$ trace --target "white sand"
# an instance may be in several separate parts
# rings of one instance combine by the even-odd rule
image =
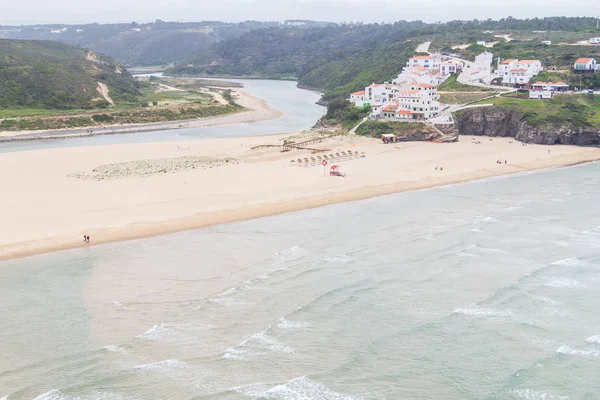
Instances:
[[[323,166],[300,167],[289,160],[311,156],[310,151],[294,151],[283,153],[277,148],[254,150],[249,148],[259,144],[280,143],[284,135],[236,139],[212,139],[175,143],[155,143],[65,148],[2,154],[0,158],[0,185],[2,192],[0,199],[0,260],[83,246],[82,235],[91,235],[91,245],[141,237],[276,214],[334,203],[367,198],[380,195],[560,165],[568,165],[600,159],[600,149],[565,146],[524,145],[504,138],[478,138],[479,144],[473,144],[473,138],[462,136],[459,143],[437,144],[418,142],[384,145],[378,140],[353,136],[339,137],[311,146],[331,149],[328,153],[352,150],[366,153],[366,157],[339,162],[346,178],[325,176]],[[93,169],[111,164],[118,164],[102,169],[109,175],[88,179],[75,178],[73,174],[94,175]],[[196,168],[180,160],[164,160],[191,156]],[[143,163],[119,164],[136,160],[150,160]],[[495,163],[497,159],[508,160],[508,165]],[[152,170],[144,177],[139,168]],[[437,165],[443,166],[443,171],[433,169]],[[236,162],[224,162],[228,157]]]
[[[233,94],[236,102],[248,110],[237,113],[196,119],[175,121],[140,124],[112,125],[107,125],[104,129],[98,126],[83,128],[70,128],[54,130],[18,131],[0,131],[0,137],[10,137],[17,138],[22,135],[33,134],[37,134],[54,133],[56,135],[45,136],[43,138],[77,136],[87,136],[114,133],[129,133],[133,132],[170,129],[203,127],[205,126],[228,125],[242,123],[264,121],[279,118],[284,114],[281,111],[271,108],[265,100],[251,95],[246,92],[238,90],[233,90]],[[225,101],[219,93],[215,94],[215,99],[221,103]],[[92,129],[93,133],[84,132],[88,129]]]

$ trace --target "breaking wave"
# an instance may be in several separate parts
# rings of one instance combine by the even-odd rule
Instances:
[[[265,355],[267,352],[288,353],[292,353],[294,352],[292,348],[283,344],[263,331],[255,334],[246,339],[237,346],[226,350],[223,356],[224,359],[242,360],[257,356]]]
[[[183,369],[188,367],[188,364],[182,361],[174,359],[169,359],[162,361],[146,364],[139,365],[133,368],[139,370],[151,371],[158,373],[167,373],[177,369]]]
[[[481,307],[475,304],[473,304],[465,308],[459,308],[454,310],[454,314],[459,314],[478,317],[512,317],[513,315],[510,311],[506,310],[499,310],[491,308],[487,308]]]
[[[293,379],[284,384],[270,387],[266,384],[260,383],[234,388],[230,390],[249,397],[270,399],[291,400],[307,400],[311,399],[328,400],[356,400],[359,398],[352,396],[343,394],[332,390],[320,383],[309,379],[305,376]]]
[[[551,395],[545,392],[529,389],[516,389],[509,392],[521,399],[526,400],[569,400],[569,397],[561,396],[557,396]]]
[[[279,328],[286,329],[292,329],[303,328],[309,326],[309,324],[304,322],[294,321],[288,320],[283,317],[281,318],[280,318],[277,324],[278,329]]]
[[[119,394],[104,392],[100,392],[94,391],[88,395],[80,396],[81,395],[75,396],[65,394],[59,390],[54,389],[45,393],[41,394],[34,398],[34,400],[136,400],[132,397],[127,397]],[[7,396],[0,399],[1,400],[7,400]]]
[[[555,288],[582,288],[586,286],[582,284],[582,283],[576,280],[570,278],[564,277],[555,277],[545,284],[545,286]]]
[[[600,350],[595,349],[591,350],[586,350],[578,349],[565,345],[561,345],[556,351],[556,353],[560,354],[569,355],[589,357],[599,357],[600,355]]]
[[[590,337],[586,339],[586,342],[594,344],[600,344],[600,335],[596,335],[591,337]]]

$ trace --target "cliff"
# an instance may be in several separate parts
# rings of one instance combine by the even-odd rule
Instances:
[[[429,141],[434,140],[440,137],[440,134],[433,128],[423,123],[376,121],[366,121],[359,126],[356,132],[359,135],[381,138],[381,134],[394,134],[402,141]]]
[[[576,145],[584,146],[600,144],[600,129],[594,125],[570,121],[554,121],[550,119],[546,122],[542,121],[533,124],[529,122],[531,115],[520,111],[499,106],[465,109],[454,114],[456,126],[461,134],[484,136],[501,136],[512,137],[522,142],[549,145],[553,144]]]

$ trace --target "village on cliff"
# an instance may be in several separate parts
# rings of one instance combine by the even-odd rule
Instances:
[[[475,62],[467,61],[454,54],[442,53],[431,53],[427,55],[418,55],[411,58],[398,76],[390,82],[372,83],[363,90],[351,94],[348,100],[357,107],[371,107],[371,112],[369,118],[393,121],[418,122],[438,122],[449,117],[451,110],[450,105],[439,101],[438,86],[455,74],[459,83],[484,88],[503,89],[528,89],[530,99],[551,99],[555,92],[568,92],[571,86],[564,82],[547,82],[537,81],[530,84],[531,79],[545,70],[541,61],[533,59],[522,60],[518,59],[495,59],[491,52],[485,51],[475,57]],[[593,73],[600,72],[600,64],[594,58],[578,58],[573,65],[573,71],[577,73]],[[491,85],[492,80],[500,85]]]

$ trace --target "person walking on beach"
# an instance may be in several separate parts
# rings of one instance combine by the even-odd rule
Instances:
[[[84,235],[83,234],[84,242],[87,242],[87,237],[88,236]]]
[[[90,241],[90,236],[88,236],[90,235],[86,236],[86,240],[88,244]]]

